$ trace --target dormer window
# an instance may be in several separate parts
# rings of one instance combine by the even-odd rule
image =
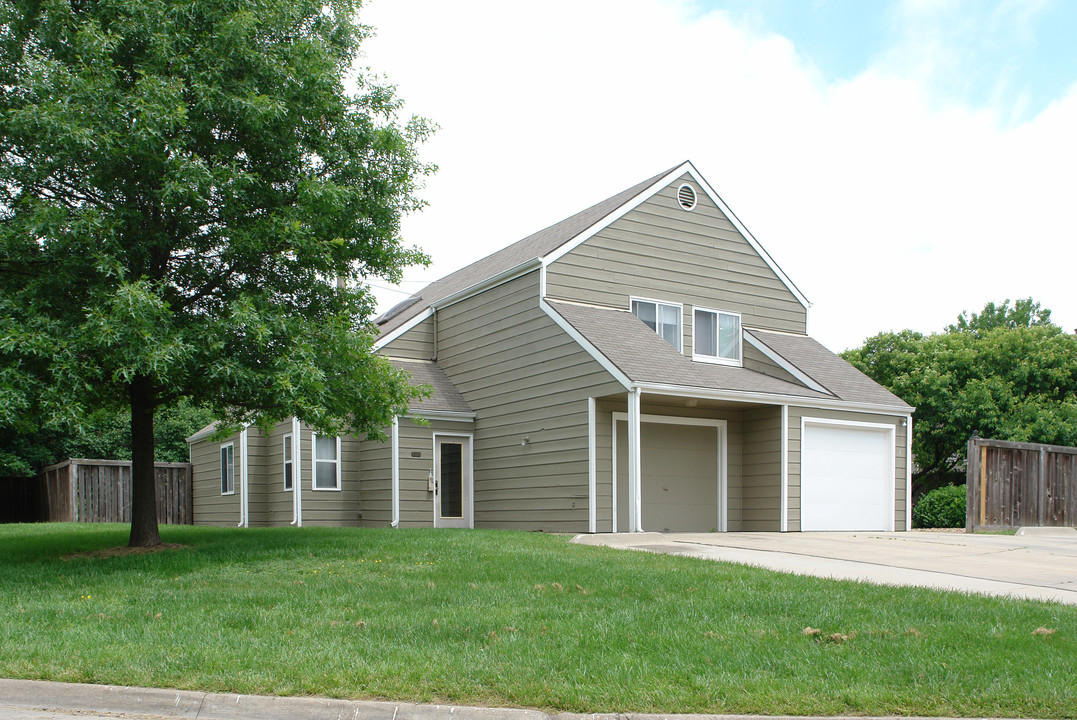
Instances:
[[[739,314],[695,307],[693,315],[693,359],[706,362],[740,365],[742,346],[741,319]]]
[[[631,306],[632,313],[680,352],[681,350],[681,322],[682,306],[678,304],[639,299],[631,299]]]

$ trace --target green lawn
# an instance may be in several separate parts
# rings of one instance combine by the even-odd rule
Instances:
[[[803,578],[707,561],[571,545],[565,537],[510,532],[306,529],[253,530],[162,527],[163,541],[188,547],[151,554],[64,559],[73,553],[125,544],[128,528],[116,525],[0,525],[0,676],[225,691],[523,706],[582,712],[603,711],[1077,717],[1077,607]]]

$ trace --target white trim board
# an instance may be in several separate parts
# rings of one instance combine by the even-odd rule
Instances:
[[[591,342],[552,307],[544,298],[539,298],[539,307],[589,355],[597,362],[618,382],[627,390],[631,390],[632,382],[619,368],[596,348]]]

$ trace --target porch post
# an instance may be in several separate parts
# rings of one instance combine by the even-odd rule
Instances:
[[[391,527],[396,528],[399,526],[400,518],[400,478],[399,447],[399,417],[394,414],[391,429],[391,451],[392,455],[391,464],[391,494],[392,514]]]
[[[642,509],[641,492],[641,438],[640,425],[641,391],[637,386],[628,391],[628,444],[629,522],[631,532],[643,532],[641,520]]]
[[[911,512],[912,508],[911,491],[911,487],[913,472],[913,457],[912,453],[913,425],[913,417],[910,413],[907,417],[906,436],[906,458],[905,456],[906,470],[905,527],[905,531],[911,531]]]
[[[240,520],[239,527],[249,527],[249,503],[248,476],[248,426],[245,425],[240,433]]]
[[[788,464],[789,426],[789,406],[782,404],[781,409],[781,422],[780,473],[780,516],[779,531],[788,532],[789,502],[789,469]]]
[[[596,502],[597,498],[596,435],[596,406],[594,397],[588,397],[587,407],[588,411],[588,473],[589,533],[597,533],[597,513]]]

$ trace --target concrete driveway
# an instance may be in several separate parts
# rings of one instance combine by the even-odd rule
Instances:
[[[605,534],[577,536],[576,543],[658,552],[751,565],[774,570],[827,578],[859,580],[879,584],[913,586],[1077,604],[1077,531],[1072,528],[1032,528],[1012,536],[923,531],[899,532],[753,533],[679,533]]]

